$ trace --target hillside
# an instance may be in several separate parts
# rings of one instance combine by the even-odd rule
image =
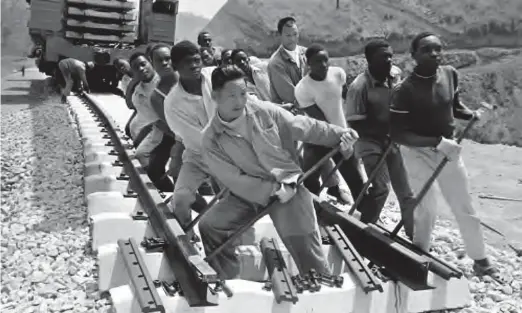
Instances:
[[[468,137],[480,143],[502,143],[522,147],[522,48],[514,49],[490,48],[480,48],[476,50],[457,50],[447,51],[444,56],[444,62],[453,66],[459,70],[462,96],[462,101],[472,108],[477,109],[481,101],[486,101],[496,108],[490,112],[473,128]],[[332,65],[341,67],[346,71],[349,82],[366,68],[366,61],[362,55],[357,55],[341,58],[335,58],[331,60]],[[413,62],[410,56],[406,54],[399,54],[394,57],[394,63],[406,72],[410,72],[413,67]]]
[[[29,14],[29,7],[25,1],[9,0],[1,0],[1,33],[2,39],[1,41],[2,55],[21,56],[28,54],[31,46],[30,38],[28,34],[27,25]]]
[[[176,22],[176,42],[183,40],[190,40],[196,42],[198,33],[208,24],[210,20],[204,17],[185,12],[178,12],[178,18]]]
[[[301,31],[301,42],[305,45],[315,42],[324,44],[334,56],[343,56],[361,53],[365,40],[370,38],[386,36],[397,51],[407,51],[412,35],[427,30],[440,34],[448,44],[448,48],[473,48],[485,46],[500,46],[509,47],[522,45],[522,0],[502,0],[498,1],[478,0],[340,0],[340,8],[336,9],[335,1],[313,0],[229,0],[205,28],[214,34],[216,42],[222,46],[247,48],[260,57],[268,57],[277,45],[276,26],[278,19],[291,14],[297,18]]]

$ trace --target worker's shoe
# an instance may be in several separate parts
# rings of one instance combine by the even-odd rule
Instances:
[[[502,284],[508,282],[501,275],[499,271],[496,267],[492,265],[488,258],[486,258],[479,260],[475,260],[474,264],[473,265],[473,272],[474,270],[476,276],[489,276],[493,279]]]

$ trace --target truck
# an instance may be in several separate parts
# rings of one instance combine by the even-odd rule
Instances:
[[[173,44],[175,39],[176,21],[178,10],[178,0],[26,0],[30,6],[30,17],[28,23],[29,34],[33,43],[30,56],[34,58],[39,71],[60,80],[61,74],[58,68],[58,62],[65,58],[72,58],[85,62],[93,62],[96,67],[89,71],[87,77],[91,88],[97,86],[117,86],[120,77],[112,63],[117,58],[127,58],[135,51],[145,51],[147,46],[157,43]]]

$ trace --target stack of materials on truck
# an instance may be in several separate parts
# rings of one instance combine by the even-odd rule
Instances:
[[[139,0],[118,1],[116,0],[67,0],[66,12],[66,38],[82,40],[101,43],[113,43],[115,42],[125,44],[133,43],[138,37],[140,2]]]

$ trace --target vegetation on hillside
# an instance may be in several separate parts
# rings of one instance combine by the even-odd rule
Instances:
[[[481,48],[475,51],[465,50],[447,51],[444,56],[446,64],[450,64],[459,70],[461,94],[463,102],[473,109],[478,109],[480,102],[485,101],[491,104],[495,109],[485,114],[483,119],[472,129],[468,137],[478,142],[485,143],[499,143],[522,146],[522,49]],[[341,67],[346,71],[349,82],[366,68],[366,62],[362,55],[343,58],[335,58],[331,60],[332,65]],[[407,73],[413,69],[413,62],[410,56],[406,54],[395,55],[394,63]],[[460,123],[460,128],[465,123]]]
[[[277,47],[276,22],[283,17],[291,14],[297,18],[301,31],[301,43],[307,45],[313,42],[321,43],[327,46],[332,55],[339,56],[353,55],[361,52],[365,41],[375,37],[386,37],[398,51],[407,51],[412,36],[420,31],[432,31],[441,35],[451,48],[474,48],[484,46],[522,46],[522,2],[518,0],[503,0],[499,1],[479,0],[340,0],[340,7],[336,10],[335,1],[313,0],[229,0],[206,27],[214,34],[217,42],[224,46],[231,47],[236,46],[248,49],[259,56],[266,57]]]

